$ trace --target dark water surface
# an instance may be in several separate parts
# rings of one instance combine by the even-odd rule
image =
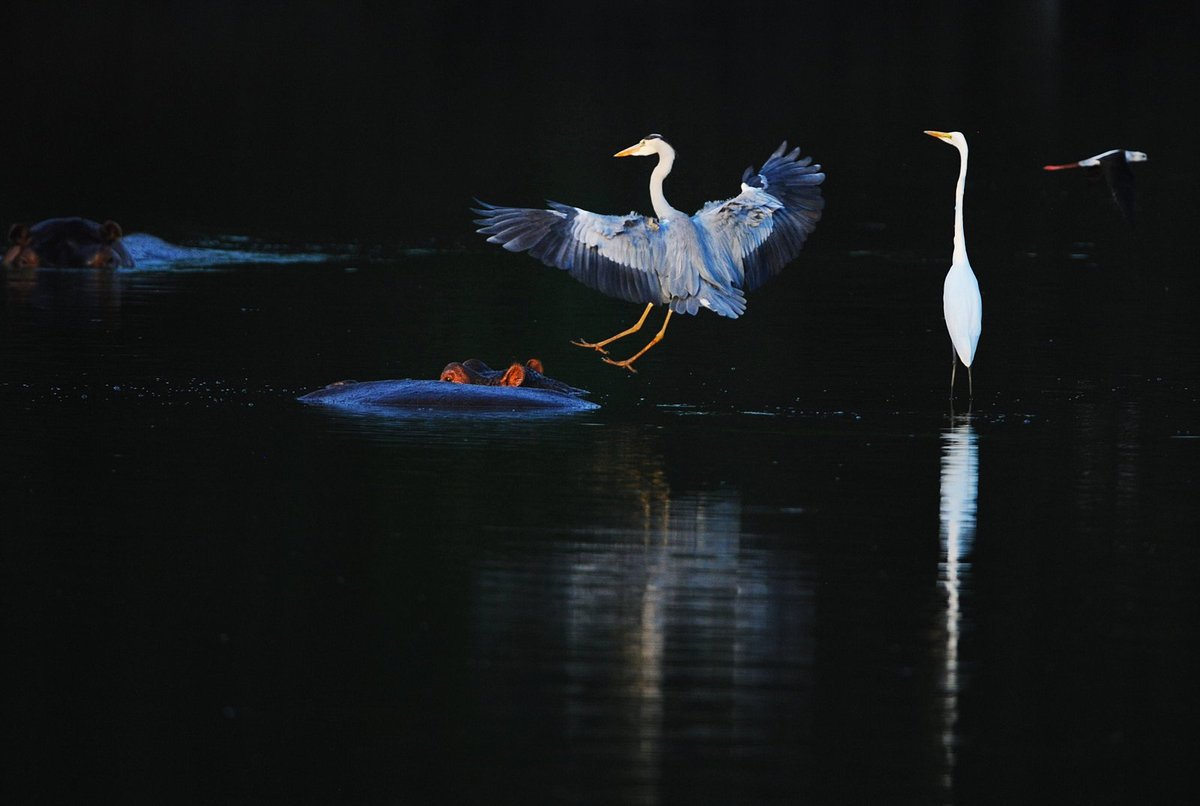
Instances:
[[[1190,311],[1151,271],[1083,268],[1072,258],[1027,256],[988,287],[973,409],[947,401],[948,347],[940,317],[941,257],[813,253],[755,296],[744,321],[681,317],[634,377],[567,343],[612,332],[638,313],[514,256],[481,252],[408,254],[380,260],[103,274],[64,270],[5,277],[0,379],[6,716],[17,743],[9,776],[51,800],[104,794],[182,802],[467,802],[678,803],[911,802],[1161,802],[1187,778],[1196,719],[1198,369],[1200,344]],[[550,419],[388,418],[310,409],[293,398],[336,379],[433,378],[445,362],[476,356],[497,365],[532,355],[603,405],[599,411]]]
[[[2,627],[0,801],[6,803],[635,804],[1190,804],[1200,721],[1200,249],[1196,248],[1200,15],[1192,5],[1095,2],[751,3],[713,13],[666,0],[635,10],[579,4],[327,1],[164,3],[17,2],[5,18],[4,73],[12,100],[0,140],[6,168],[0,223],[79,214],[180,243],[331,256],[329,260],[159,267],[110,275],[68,270],[0,273],[0,616]],[[648,212],[648,161],[610,157],[653,131],[680,151],[666,194],[683,211],[736,193],[741,172],[787,139],[826,167],[826,214],[797,261],[751,296],[744,318],[679,317],[633,376],[568,343],[612,335],[641,313],[473,234],[471,199],[526,206],[551,198],[603,213]],[[553,418],[380,417],[309,408],[295,398],[335,380],[434,379],[445,364],[475,357],[497,367],[538,356],[551,376],[590,391],[598,411]],[[947,400],[950,352],[939,301],[950,254],[957,155],[922,130],[963,130],[971,145],[965,226],[985,305],[972,405]],[[1118,217],[1101,184],[1040,168],[1114,148],[1139,149],[1137,231]]]

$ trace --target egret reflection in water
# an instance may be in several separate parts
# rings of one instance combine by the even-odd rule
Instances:
[[[950,428],[943,431],[941,441],[942,451],[940,475],[940,530],[941,558],[939,568],[939,583],[946,593],[945,640],[942,676],[943,718],[941,741],[946,764],[944,782],[948,789],[952,786],[956,759],[958,700],[961,685],[958,649],[962,616],[961,592],[970,564],[962,560],[970,554],[975,535],[978,492],[978,453],[977,436],[967,414],[952,417]]]

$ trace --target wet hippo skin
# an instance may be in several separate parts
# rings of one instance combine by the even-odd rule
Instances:
[[[493,370],[477,358],[448,364],[437,380],[339,381],[300,397],[301,402],[362,411],[389,411],[471,413],[538,413],[590,411],[599,408],[597,404],[581,399],[587,392],[545,376],[540,370],[542,362],[532,359],[522,364],[513,363],[506,371]]]

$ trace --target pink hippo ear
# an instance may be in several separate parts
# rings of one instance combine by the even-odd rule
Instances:
[[[514,363],[505,372],[499,381],[499,385],[504,386],[523,386],[526,376],[526,369],[522,365]]]
[[[526,368],[531,369],[539,374],[544,374],[544,367],[541,361],[536,358],[530,358],[525,363]]]
[[[19,223],[12,225],[9,231],[9,238],[11,243],[23,246],[29,242],[30,238],[30,234],[29,227],[23,223]]]
[[[122,237],[123,233],[121,227],[117,222],[110,220],[106,220],[101,226],[101,235],[105,242],[111,243]]]

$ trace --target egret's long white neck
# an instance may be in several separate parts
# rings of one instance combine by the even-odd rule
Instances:
[[[968,263],[964,230],[963,205],[968,158],[968,149],[965,143],[959,146],[960,156],[960,169],[956,189],[956,198],[953,265]]]
[[[661,142],[657,151],[659,160],[650,177],[650,194],[653,208],[657,217],[662,220],[677,211],[667,202],[663,189],[664,180],[671,170],[675,156],[674,150],[664,142]]]

